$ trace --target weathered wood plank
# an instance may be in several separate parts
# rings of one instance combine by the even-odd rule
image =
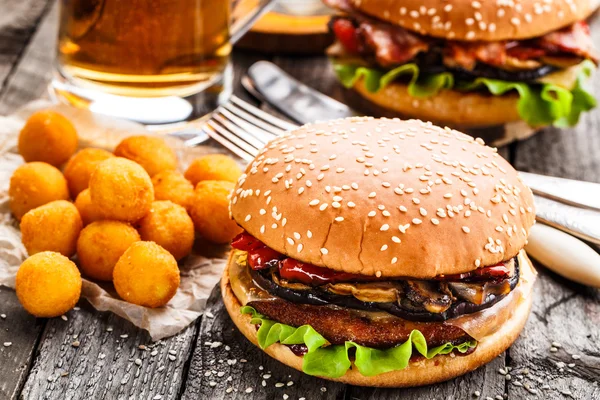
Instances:
[[[23,56],[6,81],[4,89],[0,93],[0,115],[9,114],[25,104],[46,94],[48,83],[52,75],[52,65],[54,58],[57,34],[58,2],[55,2],[47,16],[41,22],[29,45],[24,52]]]
[[[1,92],[6,80],[13,70],[36,29],[38,22],[44,15],[50,2],[49,0],[3,0],[1,5],[2,15],[0,15],[0,90]]]
[[[0,286],[0,398],[5,399],[16,398],[27,376],[39,336],[44,326],[44,320],[37,320],[23,309],[17,300],[13,290]]]
[[[308,376],[284,365],[271,358],[248,341],[237,329],[229,317],[221,299],[220,289],[217,285],[207,303],[207,310],[201,324],[190,366],[188,377],[183,394],[183,400],[208,399],[272,399],[285,398],[296,399],[301,398],[312,399],[344,399],[344,385]]]
[[[130,323],[111,313],[100,313],[91,308],[87,303],[83,302],[81,309],[75,309],[66,314],[67,320],[56,318],[49,320],[43,334],[37,356],[21,395],[25,398],[38,399],[114,399],[118,398],[141,399],[174,399],[178,398],[187,358],[189,358],[196,329],[196,325],[191,325],[176,336],[153,343],[146,332],[137,328]]]
[[[600,291],[576,284],[538,267],[539,275],[536,285],[532,313],[522,334],[509,351],[508,366],[513,369],[510,373],[512,377],[508,389],[509,398],[515,399],[530,397],[536,393],[547,399],[563,399],[568,396],[577,399],[600,399],[600,328]]]
[[[45,324],[45,320],[37,320],[22,308],[12,290],[0,286],[0,377],[0,398],[7,399],[16,398],[27,376],[35,351],[38,340]],[[4,0],[1,7],[0,24],[0,94],[9,87],[8,82],[15,72],[17,65],[36,30],[38,22],[47,13],[49,1],[43,0]],[[3,107],[0,101],[0,109]]]

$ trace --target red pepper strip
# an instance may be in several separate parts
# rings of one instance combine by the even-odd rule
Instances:
[[[248,251],[248,262],[251,268],[255,270],[260,270],[265,268],[269,266],[269,261],[282,259],[284,256],[280,253],[265,246],[265,247],[260,248]]]
[[[282,278],[292,282],[300,282],[309,285],[313,285],[317,286],[329,283],[363,281],[375,281],[380,279],[376,277],[357,274],[352,274],[333,270],[298,261],[290,258],[287,258],[279,263],[279,273]]]
[[[236,236],[233,240],[231,244],[233,248],[244,251],[248,251],[256,249],[261,247],[265,247],[264,243],[254,237],[245,231]]]
[[[503,263],[499,263],[495,265],[477,269],[466,273],[451,275],[442,275],[435,278],[439,280],[452,281],[459,281],[464,280],[470,278],[474,278],[478,280],[499,279],[509,278],[510,273],[509,269]]]

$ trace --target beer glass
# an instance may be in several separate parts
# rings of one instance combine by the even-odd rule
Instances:
[[[53,92],[59,100],[100,113],[126,118],[148,124],[162,124],[189,120],[205,114],[227,99],[231,92],[231,77],[230,56],[232,45],[274,2],[270,0],[61,0],[55,79],[52,84]],[[236,15],[236,21],[231,21],[231,14]]]

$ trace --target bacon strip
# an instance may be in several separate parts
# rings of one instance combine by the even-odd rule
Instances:
[[[360,43],[348,47],[349,32],[345,31],[343,37],[334,28],[334,32],[348,53],[359,55],[374,58],[378,65],[389,68],[409,62],[422,52],[427,52],[432,46],[441,46],[445,65],[451,67],[460,67],[471,71],[478,62],[501,68],[518,69],[538,68],[541,64],[536,62],[546,56],[554,56],[590,59],[598,64],[600,57],[591,38],[588,25],[583,21],[533,40],[519,41],[480,42],[442,41],[422,36],[390,23],[377,21],[354,11],[348,0],[325,0],[326,4],[352,14],[350,17],[336,17],[335,21],[349,21],[355,29],[354,35]]]
[[[426,52],[429,48],[429,44],[416,35],[402,28],[382,23],[373,23],[366,21],[362,21],[359,26],[359,34],[364,39],[367,46],[372,49],[379,64],[384,67],[388,67],[405,63],[411,60],[420,52]]]
[[[549,54],[563,53],[574,54],[593,61],[598,64],[600,56],[595,48],[594,43],[590,35],[589,27],[586,22],[580,21],[570,26],[558,31],[552,32],[538,39],[536,44],[543,49],[547,50]]]

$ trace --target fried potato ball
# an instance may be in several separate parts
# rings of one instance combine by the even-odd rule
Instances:
[[[155,201],[152,205],[151,211],[138,222],[138,230],[143,241],[151,241],[156,243],[172,254],[176,260],[180,260],[191,252],[195,236],[194,226],[192,221],[185,208],[170,201]]]
[[[20,302],[27,311],[37,317],[54,317],[62,315],[74,307],[80,297],[82,284],[80,273],[75,264],[65,256],[55,252],[45,251],[31,256],[22,263],[16,275],[16,293]]]
[[[196,186],[193,200],[190,206],[190,214],[194,223],[195,228],[202,236],[210,241],[217,243],[227,243],[243,230],[229,216],[228,201],[228,195],[234,188],[234,183],[225,181],[202,181]]]
[[[63,200],[57,200],[31,210],[24,215],[21,221],[20,227],[22,235],[22,242],[30,255],[45,251],[51,251],[59,253],[67,257],[72,257],[75,253],[77,240],[82,228],[82,221],[79,213],[76,207],[70,202]]]
[[[41,161],[58,167],[67,161],[76,151],[78,144],[77,132],[72,124],[67,118],[56,112],[47,110],[43,110],[35,113],[30,116],[20,133],[18,141],[18,148],[20,153],[26,162]]]
[[[55,200],[69,200],[69,193],[66,180],[60,171],[56,168],[49,164],[41,162],[32,162],[20,166],[15,171],[10,179],[9,196],[9,206],[12,212],[17,219],[21,219],[24,214],[30,210]]]
[[[75,201],[75,205],[78,210],[82,220],[84,226],[86,226],[92,222],[107,219],[104,214],[91,200],[90,193],[89,189],[84,189],[77,197]]]
[[[114,157],[101,162],[96,168],[92,174],[89,185],[91,200],[107,218],[124,221],[133,222],[143,217],[150,209],[154,196],[153,186],[149,175],[139,164],[121,157]]]
[[[181,173],[175,170],[166,170],[168,171],[163,171],[153,176],[152,179],[154,190],[156,200],[168,200],[180,205],[187,209],[194,194],[194,187],[191,182],[186,179]]]
[[[139,164],[152,176],[164,170],[173,170],[177,168],[177,158],[174,152],[166,143],[163,139],[149,136],[134,136],[125,139],[119,143],[114,152],[116,156],[129,159]]]
[[[111,281],[113,270],[118,260],[131,244],[140,240],[138,232],[131,226],[124,222],[104,220],[94,222],[87,226],[82,230],[77,243],[77,251],[80,267],[84,275],[88,276],[94,279],[105,281]]]
[[[179,269],[175,258],[166,250],[154,242],[142,241],[131,245],[118,261],[114,269],[113,276],[114,287],[121,298],[130,303],[153,308],[160,307],[168,303],[177,291],[180,281]]]
[[[78,152],[70,158],[64,169],[64,175],[67,181],[70,193],[72,198],[76,198],[80,192],[88,188],[90,178],[97,165],[101,162],[113,156],[110,152],[101,149],[87,148]]]
[[[185,178],[192,182],[193,185],[197,185],[201,181],[210,180],[236,182],[240,176],[242,172],[234,159],[228,156],[221,154],[211,154],[195,159],[190,165],[185,173]]]

